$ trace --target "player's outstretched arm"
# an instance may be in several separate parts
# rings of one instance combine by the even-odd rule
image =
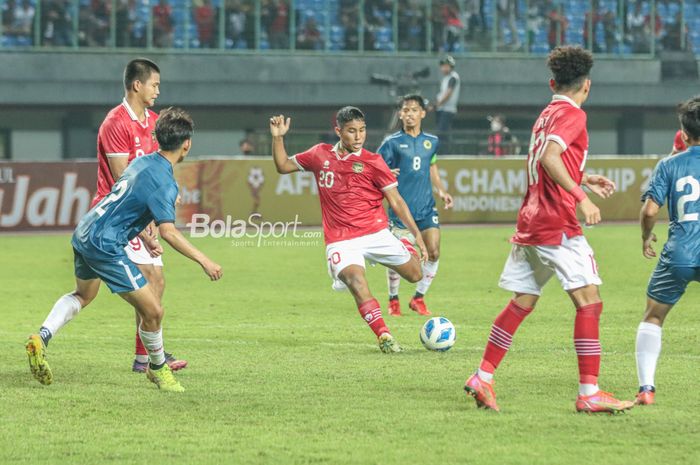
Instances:
[[[453,200],[452,196],[448,193],[445,187],[439,174],[439,170],[437,164],[433,163],[430,167],[430,176],[432,184],[437,190],[439,197],[443,200],[445,209],[450,209],[453,205]]]
[[[648,197],[642,207],[640,214],[640,224],[642,232],[642,252],[643,256],[650,259],[656,257],[656,253],[653,249],[652,243],[657,241],[656,235],[652,232],[655,225],[660,208],[658,204]]]
[[[299,171],[299,168],[293,160],[289,159],[288,155],[284,146],[284,135],[288,132],[292,118],[286,118],[282,115],[270,117],[270,130],[272,138],[272,155],[278,173],[282,174],[286,174]]]
[[[397,187],[393,187],[384,191],[384,195],[391,208],[401,221],[415,238],[418,247],[423,261],[427,259],[427,250],[421,234],[407,205],[399,193]]]
[[[599,223],[601,220],[600,210],[588,197],[578,184],[571,178],[561,158],[563,148],[556,142],[551,141],[546,144],[543,154],[540,159],[541,164],[547,173],[555,183],[574,196],[584,216],[586,225],[593,225]]]
[[[207,275],[214,281],[220,279],[223,275],[222,267],[211,260],[188,241],[177,229],[173,223],[162,223],[159,227],[159,232],[161,237],[176,250],[183,255],[200,264]]]
[[[584,185],[601,198],[606,199],[613,195],[616,189],[616,186],[614,182],[606,177],[601,175],[583,173],[582,185]]]

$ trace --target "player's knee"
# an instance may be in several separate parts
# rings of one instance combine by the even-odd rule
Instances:
[[[71,294],[81,303],[81,308],[85,308],[87,306],[93,301],[96,296],[96,293],[83,292],[76,290]]]
[[[438,261],[440,256],[440,252],[438,248],[434,249],[429,249],[428,252],[428,259],[429,261],[434,262]]]
[[[404,277],[407,280],[412,283],[415,283],[421,280],[423,276],[422,269],[418,260],[415,260],[415,265],[410,268]]]

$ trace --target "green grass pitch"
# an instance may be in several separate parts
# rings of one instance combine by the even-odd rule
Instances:
[[[188,391],[180,395],[160,393],[144,376],[130,372],[134,334],[133,311],[103,286],[97,300],[52,340],[48,354],[55,378],[52,386],[40,386],[30,375],[23,347],[27,334],[36,331],[58,296],[72,289],[72,256],[68,235],[3,236],[0,275],[3,299],[0,329],[0,464],[75,464],[124,463],[185,464],[603,464],[700,463],[697,446],[700,429],[698,374],[700,355],[700,286],[694,284],[666,322],[658,377],[657,405],[616,416],[590,416],[573,413],[577,384],[576,359],[572,341],[574,309],[556,281],[549,284],[538,307],[517,333],[512,349],[495,377],[502,414],[478,410],[462,391],[463,381],[478,365],[492,320],[510,297],[496,285],[509,249],[508,239],[513,227],[444,228],[440,271],[426,299],[432,310],[456,323],[457,343],[448,353],[430,353],[421,347],[417,334],[424,320],[406,309],[413,286],[401,283],[404,318],[384,317],[406,352],[392,357],[380,353],[348,294],[332,292],[325,266],[323,246],[240,248],[225,239],[198,239],[194,243],[225,267],[225,277],[212,284],[198,266],[166,250],[165,347],[191,363],[178,377]],[[637,391],[634,349],[636,329],[644,308],[646,283],[655,263],[642,259],[638,227],[631,225],[604,225],[585,231],[596,253],[604,283],[601,291],[605,303],[601,332],[603,348],[601,387],[627,399]],[[383,267],[367,267],[371,288],[386,309],[386,286]]]

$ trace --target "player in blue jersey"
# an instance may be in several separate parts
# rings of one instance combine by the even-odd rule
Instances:
[[[680,299],[691,281],[700,281],[700,96],[679,105],[678,111],[683,140],[689,149],[676,155],[661,160],[656,167],[649,186],[643,197],[644,203],[640,217],[642,233],[642,254],[649,259],[657,256],[651,244],[657,240],[653,230],[660,208],[667,202],[670,220],[668,238],[648,285],[646,310],[643,321],[639,325],[636,342],[636,356],[640,389],[635,402],[639,405],[654,404],[655,386],[654,375],[661,348],[661,328],[666,317],[672,308]]]
[[[426,115],[425,101],[421,95],[410,94],[402,97],[399,117],[402,123],[403,129],[385,139],[378,150],[388,165],[397,176],[399,193],[405,200],[416,222],[426,246],[428,254],[427,260],[423,264],[423,277],[416,287],[416,291],[408,306],[421,315],[430,315],[423,297],[427,292],[437,272],[440,252],[440,227],[438,214],[433,195],[433,187],[444,202],[444,208],[452,208],[453,200],[442,183],[436,162],[439,145],[438,137],[421,131],[422,121]],[[394,270],[387,270],[389,293],[389,314],[400,317],[401,313],[398,295],[400,276]],[[411,235],[393,211],[389,208],[389,217],[393,233],[401,238]]]
[[[175,227],[175,205],[178,187],[173,175],[173,166],[184,159],[191,147],[193,121],[186,112],[173,108],[162,111],[154,129],[160,148],[159,152],[136,159],[126,168],[108,195],[93,207],[80,221],[72,237],[76,290],[59,298],[38,333],[30,336],[26,344],[26,349],[32,374],[41,384],[51,384],[53,377],[45,356],[46,347],[53,336],[96,297],[103,280],[113,293],[117,293],[136,309],[141,318],[139,333],[149,355],[148,379],[165,391],[181,392],[185,389],[175,379],[165,360],[161,325],[163,311],[158,298],[139,269],[127,256],[123,247],[153,221],[158,226],[161,237],[180,253],[199,263],[211,280],[218,280],[222,275],[222,268],[190,244]],[[163,253],[161,248],[152,250],[154,254]]]

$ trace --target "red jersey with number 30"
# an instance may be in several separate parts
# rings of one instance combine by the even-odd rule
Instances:
[[[682,137],[682,132],[680,129],[676,134],[674,138],[673,149],[676,152],[683,152],[688,149]]]
[[[381,156],[363,149],[356,153],[348,153],[341,157],[337,153],[339,145],[319,144],[291,158],[301,170],[313,172],[317,182],[321,207],[325,241],[328,244],[372,234],[388,227],[388,219],[383,207],[384,191],[398,185],[396,178],[386,164]]]
[[[569,174],[577,184],[581,183],[587,155],[589,141],[586,126],[586,113],[572,100],[565,96],[555,95],[551,103],[542,111],[533,128],[527,163],[528,189],[518,215],[516,233],[512,239],[514,243],[525,245],[560,245],[564,234],[567,238],[582,235],[582,229],[576,215],[576,202],[574,197],[554,182],[541,165],[540,160],[547,143],[557,143],[564,149],[561,158]]]
[[[116,157],[128,157],[128,163],[137,157],[155,152],[159,147],[154,133],[157,114],[147,108],[145,121],[141,122],[126,101],[126,100],[109,112],[99,129],[97,140],[98,172],[97,191],[90,207],[95,205],[110,192],[115,180],[112,175],[107,158]]]

